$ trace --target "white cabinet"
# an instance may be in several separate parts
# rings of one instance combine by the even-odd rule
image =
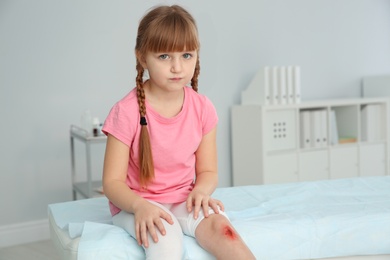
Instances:
[[[266,157],[266,162],[264,178],[263,183],[277,183],[294,182],[298,181],[298,168],[297,153],[287,153],[285,154],[278,154],[270,155]],[[283,161],[283,164],[279,163]]]
[[[324,179],[329,179],[329,158],[327,150],[315,150],[313,151],[304,151],[300,153],[299,158],[299,181],[310,181]]]
[[[264,125],[265,129],[265,146],[267,151],[275,151],[284,150],[295,149],[297,144],[296,133],[296,112],[291,109],[282,109],[269,111],[264,115],[264,121],[270,122],[266,125]]]
[[[241,105],[232,107],[232,151],[233,185],[242,185],[305,181],[363,176],[384,175],[388,174],[388,126],[387,115],[388,99],[383,98],[358,98],[360,99],[316,101],[285,105]]]
[[[357,177],[359,169],[358,168],[358,150],[356,144],[351,146],[341,146],[331,149],[330,154],[330,179],[344,178]]]
[[[365,144],[361,145],[360,150],[359,158],[360,162],[360,176],[367,176],[386,175],[386,145],[383,143],[379,143],[377,144]]]

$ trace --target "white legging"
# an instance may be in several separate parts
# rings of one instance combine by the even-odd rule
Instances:
[[[146,259],[154,260],[157,259],[161,260],[165,259],[169,260],[182,259],[183,255],[183,234],[190,236],[195,237],[195,231],[200,222],[205,218],[202,210],[199,211],[198,219],[194,219],[193,212],[188,213],[186,206],[186,202],[174,204],[160,204],[152,201],[148,201],[163,209],[171,215],[173,220],[174,224],[172,225],[162,219],[166,232],[166,236],[162,236],[157,230],[158,242],[155,243],[148,232],[149,247],[145,248]],[[113,217],[113,224],[124,229],[134,238],[136,238],[134,216],[135,215],[122,211],[114,216]],[[209,214],[214,214],[214,211],[210,207]],[[220,211],[220,214],[224,215],[227,219],[227,216],[224,212]]]

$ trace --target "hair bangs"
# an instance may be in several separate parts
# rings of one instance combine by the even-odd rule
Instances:
[[[191,51],[198,50],[200,46],[197,30],[193,24],[186,20],[182,17],[178,15],[171,16],[165,17],[155,23],[155,29],[149,39],[146,47],[147,51],[156,52],[172,52]]]

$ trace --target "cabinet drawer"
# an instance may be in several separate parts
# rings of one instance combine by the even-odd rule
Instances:
[[[357,146],[348,146],[344,147],[340,146],[330,150],[330,163],[331,167],[330,172],[331,179],[345,178],[358,177],[358,151]]]
[[[285,154],[280,154],[268,155],[266,161],[264,177],[264,184],[277,183],[294,182],[298,181],[298,159],[296,153],[287,153]]]
[[[329,165],[328,150],[318,150],[320,151],[301,152],[299,158],[299,181],[311,181],[318,180],[329,179]]]
[[[360,176],[371,176],[386,175],[386,152],[385,154],[386,149],[385,144],[381,143],[379,144],[367,144],[360,146],[360,151],[359,155],[360,159]]]

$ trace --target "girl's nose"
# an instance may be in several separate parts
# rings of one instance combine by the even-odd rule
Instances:
[[[176,73],[181,71],[182,67],[182,65],[180,59],[173,59],[171,65],[171,72]]]

